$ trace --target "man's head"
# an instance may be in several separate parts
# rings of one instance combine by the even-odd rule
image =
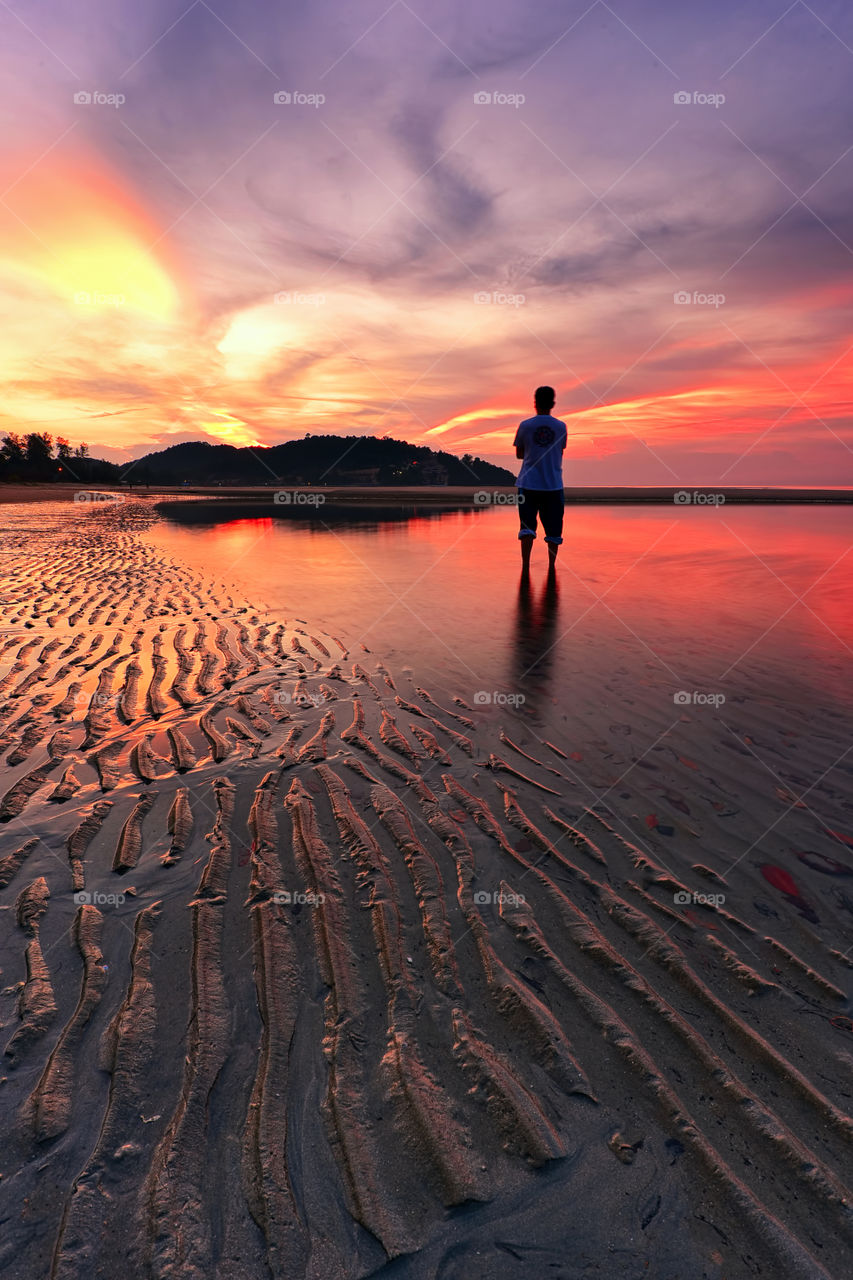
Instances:
[[[549,414],[555,403],[555,391],[549,386],[542,386],[537,388],[534,394],[534,400],[537,413],[544,414]]]

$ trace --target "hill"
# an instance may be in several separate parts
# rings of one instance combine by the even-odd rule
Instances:
[[[132,484],[161,485],[191,484],[196,485],[319,485],[469,485],[476,484],[513,485],[514,473],[466,453],[461,459],[449,453],[388,438],[312,435],[271,447],[240,448],[226,444],[187,442],[147,455],[120,468],[121,478]]]

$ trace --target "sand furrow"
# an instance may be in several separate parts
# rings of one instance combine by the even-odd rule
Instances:
[[[425,1066],[417,1041],[415,1007],[419,999],[403,954],[400,909],[390,869],[377,841],[354,809],[350,792],[332,769],[320,764],[316,769],[327,788],[341,840],[359,867],[358,885],[368,894],[373,933],[387,997],[387,1049],[382,1061],[387,1095],[398,1107],[397,1125],[407,1147],[417,1158],[446,1206],[483,1197],[485,1184],[471,1148],[471,1138],[452,1114],[452,1101]]]
[[[196,699],[188,686],[188,681],[194,667],[194,655],[192,649],[188,648],[184,643],[188,630],[188,626],[184,625],[179,627],[175,634],[173,641],[178,665],[178,671],[169,691],[176,700],[185,708],[193,704]]]
[[[98,773],[101,790],[105,792],[115,789],[120,780],[119,763],[127,746],[127,742],[123,739],[111,743],[94,753],[89,758]]]
[[[83,859],[87,849],[100,830],[106,818],[113,807],[113,801],[103,800],[96,803],[84,817],[82,822],[69,834],[66,844],[72,876],[73,888],[75,892],[84,890],[84,880]]]
[[[192,980],[192,1003],[183,1080],[179,1101],[155,1153],[139,1197],[144,1264],[153,1278],[183,1276],[205,1280],[214,1272],[214,1244],[212,1226],[207,1205],[207,1145],[209,1137],[208,1099],[227,1057],[228,1007],[222,963],[223,910],[231,851],[230,830],[234,804],[234,786],[221,779],[214,783],[217,811],[208,861],[191,907],[193,943],[191,964]]]
[[[132,658],[126,667],[124,681],[117,702],[117,710],[119,717],[123,723],[130,724],[139,717],[139,684],[142,674],[142,667],[136,659]]]
[[[228,739],[217,730],[213,722],[213,716],[220,708],[212,707],[200,717],[198,722],[200,730],[210,745],[212,757],[216,763],[220,763],[230,754],[232,747]]]
[[[107,970],[100,948],[103,917],[96,907],[84,904],[78,907],[74,925],[74,938],[84,964],[84,972],[77,1006],[49,1058],[46,1066],[25,1105],[22,1118],[38,1142],[57,1137],[66,1131],[71,1121],[75,1067],[75,1053],[85,1033],[86,1026],[100,1001],[107,982]]]
[[[161,859],[163,865],[171,865],[180,859],[192,836],[194,821],[187,789],[182,787],[177,790],[168,814],[167,826],[171,841],[169,850]]]
[[[470,738],[447,726],[437,719],[428,715],[427,718],[433,725],[450,738],[453,743],[457,747],[470,757],[474,758],[475,750],[474,744]]]
[[[20,1055],[49,1030],[57,1013],[57,1007],[49,970],[44,959],[39,938],[39,922],[47,907],[49,891],[45,877],[39,877],[19,894],[16,904],[16,917],[18,925],[30,938],[25,951],[26,977],[18,996],[16,1013],[21,1023],[6,1045],[4,1053],[12,1066],[17,1065]]]
[[[321,719],[320,724],[316,732],[299,750],[296,757],[297,762],[325,760],[327,753],[327,740],[335,724],[335,715],[331,710],[324,713]]]
[[[74,770],[74,765],[69,765],[65,770],[59,782],[47,797],[48,801],[55,803],[64,803],[78,791],[82,785]]]
[[[227,688],[242,671],[242,661],[233,651],[228,644],[228,628],[221,623],[217,623],[214,643],[216,647],[223,656],[224,662],[223,683]]]
[[[167,705],[162,689],[167,673],[167,663],[162,651],[162,638],[158,635],[154,635],[152,642],[153,649],[151,661],[153,674],[146,693],[146,707],[149,715],[155,719],[160,718],[166,711]]]
[[[82,686],[79,682],[72,682],[63,698],[59,703],[55,704],[51,710],[56,719],[60,720],[68,718],[78,704],[78,699]]]
[[[39,843],[37,836],[28,840],[17,849],[0,859],[0,888],[3,888],[10,883],[26,860]]]
[[[568,1151],[558,1132],[547,1118],[534,1097],[520,1080],[507,1059],[475,1033],[463,1010],[453,1009],[454,1053],[463,1070],[472,1080],[471,1093],[482,1097],[490,1115],[504,1135],[504,1144],[507,1150],[524,1157],[535,1167],[564,1156]]]
[[[117,1263],[128,1250],[115,1245],[125,1235],[127,1218],[132,1211],[134,1183],[143,1170],[142,1159],[147,1144],[143,1108],[148,1090],[147,1076],[156,1054],[156,999],[151,977],[151,948],[154,924],[160,909],[157,902],[139,912],[135,920],[129,984],[122,1003],[103,1034],[100,1050],[100,1068],[110,1074],[109,1098],[97,1142],[82,1170],[75,1176],[61,1218],[53,1253],[50,1280],[69,1280],[103,1267],[106,1242]]]
[[[192,649],[200,655],[201,665],[195,683],[196,688],[201,695],[208,696],[214,694],[219,687],[219,682],[215,677],[218,660],[215,650],[209,647],[206,642],[207,634],[204,624],[200,622]]]
[[[400,800],[383,784],[371,788],[371,802],[383,825],[389,832],[403,855],[412,877],[420,910],[429,956],[437,984],[446,995],[459,1002],[465,1000],[457,966],[452,936],[444,904],[444,885],[439,866],[415,834],[406,810]]]
[[[404,1215],[390,1204],[382,1186],[382,1163],[371,1136],[372,1130],[363,1102],[367,1093],[366,1065],[355,1046],[367,1010],[352,946],[343,893],[327,847],[319,836],[314,808],[299,780],[295,778],[284,801],[291,818],[293,851],[297,867],[316,901],[312,915],[318,962],[329,991],[325,1001],[325,1031],[323,1049],[328,1066],[328,1087],[324,1104],[329,1139],[339,1165],[352,1215],[377,1237],[390,1258],[411,1250],[412,1237]]]
[[[47,782],[51,773],[61,761],[53,761],[46,765],[25,775],[5,794],[0,802],[0,823],[5,823],[19,816],[23,811],[31,799]]]
[[[260,669],[261,661],[258,656],[251,648],[251,638],[247,626],[243,623],[237,623],[237,638],[236,643],[241,657],[238,663],[237,672],[240,676],[252,675]]]
[[[449,716],[470,729],[474,727],[474,721],[469,718],[451,710],[441,707],[431,696],[426,690],[416,685],[416,693],[425,701],[436,708],[442,715]]]
[[[416,724],[410,724],[410,731],[421,743],[430,758],[448,766],[452,764],[451,758],[433,735],[426,729]]]
[[[123,825],[113,857],[112,868],[114,872],[122,873],[135,868],[143,849],[143,822],[158,797],[158,792],[148,791],[140,796],[137,803]]]
[[[242,1171],[245,1196],[252,1216],[265,1235],[269,1269],[274,1276],[286,1274],[291,1267],[298,1276],[304,1273],[310,1246],[296,1201],[288,1167],[288,1111],[280,1102],[288,1095],[290,1050],[298,1011],[299,969],[288,916],[271,896],[281,881],[275,801],[276,773],[268,773],[257,789],[249,821],[252,836],[252,881],[249,900],[252,931],[255,989],[262,1025],[258,1062],[242,1143]]]
[[[264,737],[270,737],[272,730],[270,723],[254,709],[247,696],[241,696],[236,699],[235,705],[236,709],[249,723],[256,733]]]
[[[395,718],[384,708],[381,713],[381,721],[379,729],[379,734],[383,742],[391,749],[406,757],[418,768],[420,763],[423,759],[423,755],[411,746],[397,727]]]
[[[259,753],[263,745],[262,739],[245,725],[226,714],[225,719],[226,727],[234,737],[246,743],[249,749],[250,758],[255,758]]]
[[[176,726],[170,726],[167,730],[167,735],[169,739],[171,748],[171,765],[177,772],[182,773],[189,771],[194,767],[197,761],[197,756],[195,751],[185,734]]]
[[[46,734],[43,721],[37,720],[26,727],[17,746],[6,756],[6,765],[14,767],[23,762],[31,755],[36,746],[40,744]]]

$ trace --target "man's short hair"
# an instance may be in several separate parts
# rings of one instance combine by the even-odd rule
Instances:
[[[549,386],[539,386],[534,393],[534,400],[537,411],[547,413],[554,406],[556,397],[554,389]]]

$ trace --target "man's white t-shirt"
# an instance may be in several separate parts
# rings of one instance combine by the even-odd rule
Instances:
[[[548,491],[562,490],[564,486],[562,474],[562,453],[567,440],[566,424],[549,414],[538,414],[533,417],[521,422],[515,436],[514,447],[522,446],[524,453],[522,464],[516,483],[516,487]]]

